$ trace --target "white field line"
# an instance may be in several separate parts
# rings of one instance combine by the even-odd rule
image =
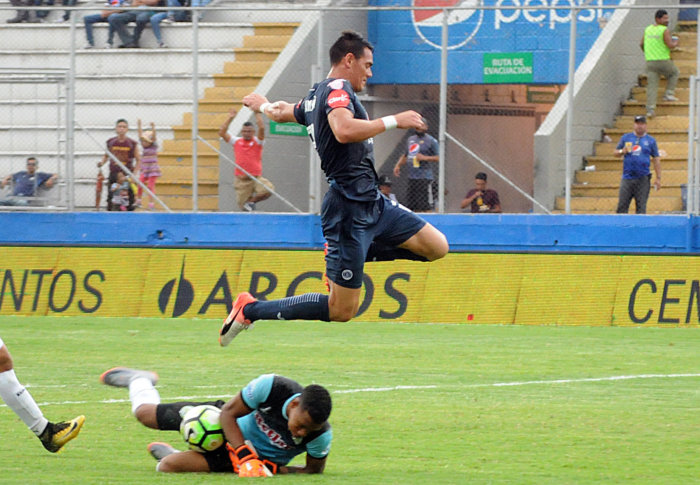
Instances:
[[[614,376],[591,378],[580,378],[525,381],[503,382],[465,385],[460,388],[509,387],[535,385],[548,385],[581,383],[615,381],[645,379],[668,379],[700,377],[700,373],[678,373],[674,374],[647,374]],[[418,386],[401,385],[389,387],[363,388],[332,391],[332,394],[344,394],[374,392],[387,392],[405,390],[437,389],[442,387],[435,385]],[[162,400],[165,402],[176,401],[225,399],[233,397],[232,393],[213,396],[209,395],[195,395],[170,397]],[[40,406],[97,403],[101,404],[128,403],[129,399],[108,399],[97,401],[68,401],[39,403]],[[32,386],[35,388],[56,386]],[[0,408],[8,406],[3,403]]]

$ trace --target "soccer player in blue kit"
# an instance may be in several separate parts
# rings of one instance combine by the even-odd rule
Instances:
[[[381,195],[378,186],[379,180],[374,166],[373,137],[389,129],[425,129],[421,114],[411,110],[371,121],[355,93],[363,90],[372,74],[373,46],[358,33],[345,31],[330,48],[331,70],[327,79],[313,86],[308,95],[295,105],[280,101],[271,104],[263,95],[252,93],[244,97],[243,104],[256,112],[260,111],[276,122],[297,122],[305,125],[319,156],[330,187],[324,198],[321,215],[323,233],[328,245],[326,257],[326,273],[330,283],[330,294],[310,293],[269,301],[257,301],[249,292],[239,293],[228,317],[224,320],[219,337],[220,344],[225,347],[241,331],[250,327],[254,321],[262,319],[348,321],[355,316],[359,309],[364,261],[384,261],[398,259],[433,261],[445,256],[449,248],[445,236],[433,226],[409,210]]]
[[[244,477],[255,477],[297,473],[315,474],[323,472],[331,446],[332,430],[328,420],[332,406],[330,394],[324,387],[314,384],[305,387],[291,379],[276,374],[264,374],[252,380],[229,401],[161,403],[157,388],[158,375],[154,372],[123,367],[115,367],[104,372],[100,378],[103,383],[115,387],[128,388],[133,413],[137,420],[145,426],[154,429],[179,431],[182,418],[189,406],[207,404],[221,408],[220,422],[227,444],[207,453],[190,450],[181,453],[167,443],[155,442],[148,445],[150,454],[158,460],[157,472],[232,472]],[[287,466],[289,460],[302,453],[307,453],[305,466]]]

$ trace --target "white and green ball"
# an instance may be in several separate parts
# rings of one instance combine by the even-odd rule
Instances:
[[[215,450],[224,444],[224,435],[220,423],[220,409],[211,405],[200,405],[190,408],[184,415],[180,426],[180,430],[184,440],[191,449],[202,453]]]

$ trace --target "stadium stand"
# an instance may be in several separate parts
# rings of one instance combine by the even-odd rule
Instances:
[[[75,173],[76,209],[94,208],[97,163],[102,154],[101,145],[114,134],[114,123],[119,117],[130,121],[130,137],[136,138],[136,121],[139,117],[147,124],[152,121],[157,125],[161,150],[159,157],[163,175],[158,184],[158,192],[166,204],[175,210],[191,209],[192,176],[191,137],[192,109],[192,23],[182,22],[162,26],[169,48],[159,50],[149,28],[143,35],[140,49],[104,49],[108,23],[94,24],[97,48],[76,50],[75,121],[88,132],[75,131]],[[209,11],[200,23],[198,69],[200,135],[218,147],[217,129],[230,106],[241,108],[236,102],[246,93],[254,89],[295,30],[297,23],[281,22],[268,13],[269,22],[259,22],[235,11]],[[46,171],[58,170],[56,119],[63,119],[60,106],[65,100],[65,93],[53,85],[0,83],[0,130],[8,136],[0,148],[0,156],[11,169],[21,167],[28,155],[37,156]],[[70,24],[51,22],[63,13],[59,5],[50,15],[47,23],[4,24],[14,14],[14,10],[0,10],[3,65],[21,69],[68,68],[70,52]],[[218,210],[218,155],[201,141],[198,147],[199,174],[198,205],[200,210]],[[78,21],[75,44],[82,46],[85,42],[84,26]],[[102,2],[94,3],[96,12],[102,7]]]
[[[697,21],[680,21],[678,27],[680,32],[673,33],[681,38],[681,47],[672,52],[672,57],[681,72],[676,95],[680,101],[671,102],[662,100],[665,82],[661,83],[658,97],[659,101],[656,116],[648,121],[649,134],[655,137],[662,152],[663,188],[659,192],[651,190],[648,206],[648,213],[674,213],[682,210],[682,186],[687,180],[689,89],[689,78],[696,70]],[[624,102],[613,126],[602,130],[601,140],[595,143],[593,155],[584,158],[584,166],[577,171],[572,189],[571,209],[573,213],[614,213],[617,205],[622,163],[612,154],[622,134],[632,131],[634,115],[645,115],[646,88],[646,74],[641,74],[638,79],[638,85],[630,91],[629,99]],[[565,206],[565,197],[557,197],[555,209],[562,211]],[[593,170],[585,169],[594,166]]]

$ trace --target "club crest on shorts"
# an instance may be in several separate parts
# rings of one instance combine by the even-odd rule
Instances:
[[[352,279],[353,275],[353,272],[351,271],[352,270],[346,269],[342,271],[341,276],[345,281]]]

